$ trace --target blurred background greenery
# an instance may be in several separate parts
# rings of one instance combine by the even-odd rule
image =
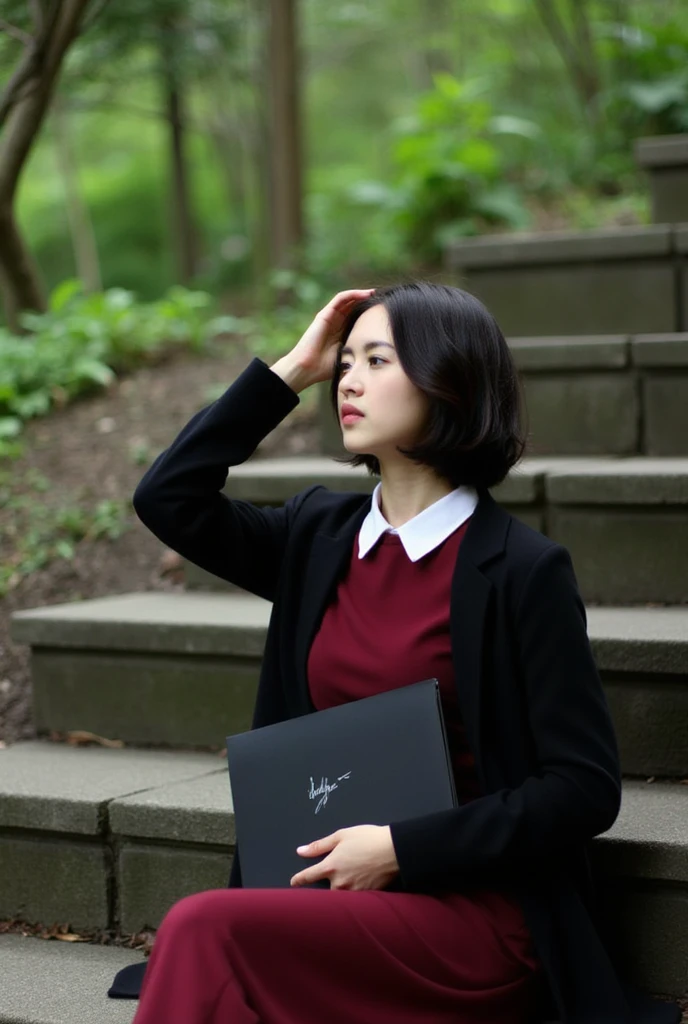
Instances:
[[[632,144],[636,136],[688,131],[688,5],[678,0],[400,0],[301,0],[298,7],[304,146],[305,270],[325,284],[346,287],[376,275],[438,263],[444,239],[483,232],[642,223],[649,219],[646,189],[633,159]],[[185,110],[185,165],[198,255],[189,283],[216,294],[252,292],[266,272],[263,201],[265,92],[264,5],[243,0],[120,0],[104,6],[66,55],[57,92],[23,174],[17,198],[16,214],[49,289],[78,273],[69,216],[70,190],[93,224],[101,286],[133,289],[141,299],[154,299],[180,278],[174,257],[169,114],[166,93],[171,61]],[[0,72],[7,83],[22,46],[20,38],[0,32]],[[21,26],[25,4],[6,0],[4,18]]]
[[[0,13],[0,278],[5,328],[0,327],[0,442],[17,434],[21,421],[86,388],[107,384],[108,372],[135,366],[137,353],[151,355],[165,339],[201,347],[215,330],[252,332],[271,352],[293,339],[299,318],[318,309],[334,291],[396,276],[440,272],[444,243],[461,235],[648,224],[650,216],[648,187],[632,153],[635,138],[688,131],[688,3],[678,0],[318,0],[5,0]],[[47,54],[71,17],[70,38],[59,56],[60,69],[39,115],[29,108],[39,94]],[[296,255],[288,260],[276,225],[282,215]],[[22,263],[14,283],[15,309],[6,283]]]

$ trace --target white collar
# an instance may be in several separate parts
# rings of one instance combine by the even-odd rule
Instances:
[[[415,562],[435,548],[470,517],[478,503],[478,491],[472,487],[461,486],[439,499],[398,528],[393,528],[385,518],[380,509],[381,481],[373,491],[371,508],[360,526],[358,558],[363,558],[372,548],[384,532],[389,531],[398,534],[410,560]]]

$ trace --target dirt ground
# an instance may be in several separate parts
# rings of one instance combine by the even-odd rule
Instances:
[[[144,367],[115,381],[110,388],[29,423],[25,429],[26,452],[20,459],[0,464],[0,469],[12,468],[11,496],[24,495],[52,507],[79,505],[91,509],[102,499],[129,500],[136,486],[155,456],[170,444],[193,414],[212,401],[205,389],[231,383],[254,358],[241,339],[217,345],[215,353],[203,355],[176,352],[160,365]],[[0,742],[7,744],[36,735],[32,721],[29,647],[13,644],[10,638],[10,615],[19,610],[134,591],[184,589],[180,559],[145,528],[130,507],[126,529],[118,539],[85,539],[78,542],[73,560],[59,559],[21,579],[0,602]],[[300,405],[260,444],[253,458],[314,453],[319,450],[316,420],[317,394],[302,391]],[[0,541],[3,563],[12,558],[13,527],[21,529],[18,513],[6,503],[0,510]],[[47,478],[50,487],[39,495],[30,485],[31,475],[37,471]],[[145,462],[137,464],[134,454],[138,449],[146,452]],[[275,358],[261,357],[270,365]]]

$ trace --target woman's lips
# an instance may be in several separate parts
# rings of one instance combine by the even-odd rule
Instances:
[[[346,425],[355,423],[359,421],[363,418],[363,414],[358,414],[346,413],[342,418],[342,424]]]

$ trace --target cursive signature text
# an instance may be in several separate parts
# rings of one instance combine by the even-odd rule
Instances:
[[[330,793],[339,787],[339,782],[350,777],[351,770],[343,775],[338,777],[336,781],[329,785],[327,777],[322,777],[319,786],[315,787],[313,777],[310,777],[309,799],[313,800],[321,797],[315,809],[316,815],[321,808],[327,803]]]

